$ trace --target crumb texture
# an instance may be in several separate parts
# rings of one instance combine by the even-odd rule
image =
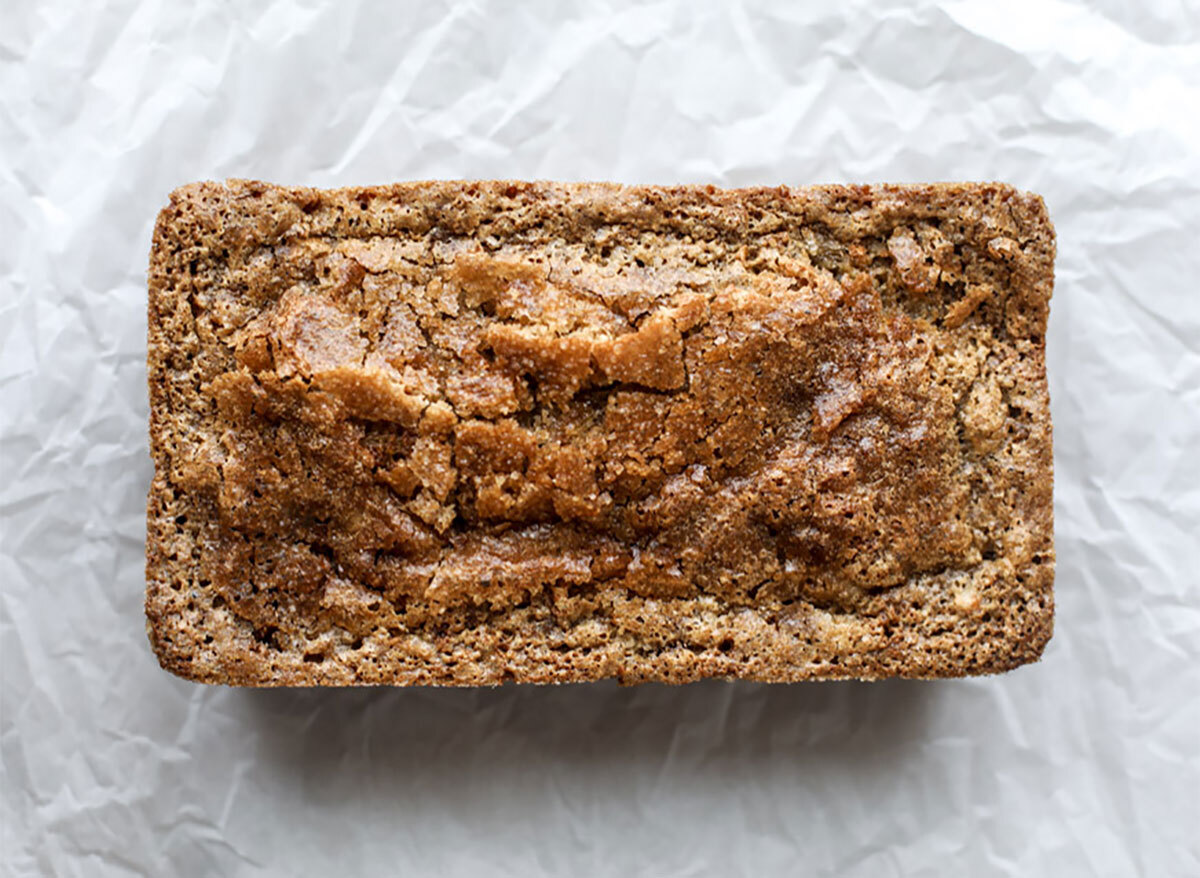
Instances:
[[[947,676],[1000,671],[1037,658],[1051,632],[1053,563],[1051,439],[1043,340],[1053,279],[1054,236],[1040,199],[996,183],[738,190],[456,181],[325,191],[235,181],[180,188],[160,215],[150,261],[149,356],[152,449],[156,470],[148,511],[147,610],[151,639],[165,667],[192,679],[250,685],[562,682],[605,678],[678,682],[714,676],[770,680]]]

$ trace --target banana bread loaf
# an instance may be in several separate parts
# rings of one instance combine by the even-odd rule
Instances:
[[[326,191],[235,181],[181,187],[158,217],[150,260],[148,360],[154,476],[148,507],[146,610],[150,640],[164,668],[196,681],[249,685],[449,684],[645,680],[937,677],[996,672],[1038,659],[1053,629],[1052,452],[1043,342],[1053,281],[1054,233],[1040,198],[997,183],[749,189],[500,182],[436,182]]]

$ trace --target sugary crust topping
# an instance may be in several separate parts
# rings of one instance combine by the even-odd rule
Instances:
[[[1050,431],[1043,355],[1054,238],[1040,200],[998,185],[738,190],[495,183],[444,183],[326,192],[234,183],[184,187],[160,217],[151,264],[150,371],[156,480],[151,497],[147,608],[155,644],[170,667],[193,678],[242,682],[495,682],[505,679],[661,678],[940,675],[999,669],[1036,657],[1050,632],[1052,564]]]

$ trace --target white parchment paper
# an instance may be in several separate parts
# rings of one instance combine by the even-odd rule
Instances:
[[[1200,6],[1195,2],[887,2],[423,3],[7,0],[0,18],[0,444],[3,870],[10,875],[925,875],[1200,875],[1200,244]],[[145,380],[145,266],[154,216],[176,184],[227,175],[313,185],[367,184],[414,178],[495,177],[741,184],[1001,179],[1044,194],[1059,232],[1058,280],[1048,340],[1056,442],[1057,633],[1042,662],[1003,677],[959,682],[767,686],[717,683],[621,690],[612,685],[485,691],[238,691],[189,685],[157,669],[142,629],[144,497],[150,477]]]

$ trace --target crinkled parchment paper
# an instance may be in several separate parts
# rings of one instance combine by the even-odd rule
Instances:
[[[1193,0],[969,3],[658,3],[72,2],[6,3],[0,31],[0,445],[3,867],[10,875],[717,874],[1200,875],[1200,311],[1200,7]],[[485,691],[240,691],[194,686],[159,671],[142,630],[144,496],[150,478],[145,380],[145,269],[153,219],[174,186],[226,175],[314,185],[367,184],[414,178],[501,177],[741,184],[1001,179],[1044,194],[1058,228],[1060,257],[1048,345],[1056,439],[1057,633],[1042,662],[1002,677],[958,682],[769,686],[719,683],[621,690],[612,685]]]

